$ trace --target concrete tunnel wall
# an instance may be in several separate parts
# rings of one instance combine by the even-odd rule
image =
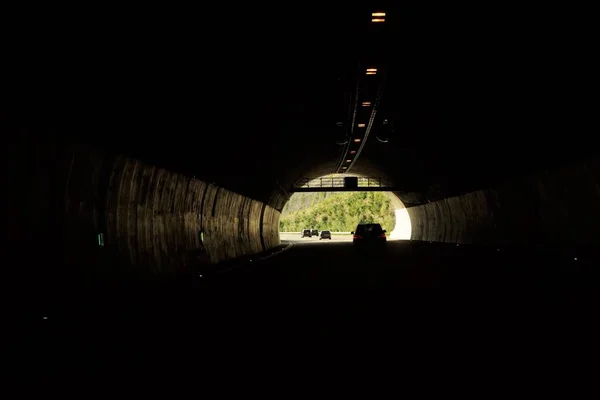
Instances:
[[[79,149],[68,152],[63,165],[57,169],[57,182],[64,181],[64,204],[62,208],[65,220],[63,231],[65,236],[63,253],[71,265],[87,265],[101,273],[123,268],[141,272],[174,272],[184,270],[192,265],[211,264],[242,256],[258,253],[276,246],[280,243],[278,229],[280,212],[263,203],[206,182],[143,163],[137,160],[121,156],[111,158],[89,149]],[[105,247],[98,246],[98,233],[104,233]],[[204,238],[204,250],[199,236],[202,230]]]
[[[416,240],[472,244],[556,244],[567,245],[600,243],[600,162],[596,160],[587,160],[558,169],[549,170],[536,174],[508,181],[496,187],[481,190],[415,207],[407,208],[412,224],[412,240]]]
[[[28,280],[33,269],[45,277],[61,272],[65,278],[73,269],[57,267],[62,262],[94,270],[107,271],[135,261],[142,270],[174,270],[191,264],[199,249],[199,230],[207,231],[207,257],[200,262],[215,262],[276,246],[279,242],[278,230],[279,212],[274,208],[208,183],[125,158],[114,157],[86,148],[73,149],[51,134],[43,135],[25,130],[7,130],[5,152],[7,207],[3,229],[6,239],[7,259],[16,260],[6,272]],[[600,244],[600,165],[596,159],[506,182],[501,185],[432,203],[407,209],[412,223],[412,240],[464,243],[549,243]],[[106,247],[101,249],[96,242],[99,231],[105,233]]]

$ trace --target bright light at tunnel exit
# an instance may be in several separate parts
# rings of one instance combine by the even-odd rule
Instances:
[[[405,240],[410,240],[412,231],[410,217],[406,208],[403,207],[395,209],[396,224],[389,237],[390,239]]]
[[[395,214],[395,225],[393,229],[389,231],[388,240],[411,240],[412,230],[412,223],[408,211],[398,196],[391,192],[384,192],[389,198]],[[315,181],[319,179],[315,177]]]
[[[396,195],[391,192],[385,192],[390,197],[391,203],[394,208],[395,216],[395,226],[389,235],[389,239],[394,240],[410,240],[412,232],[412,226],[411,222],[410,217],[407,210],[402,202]]]

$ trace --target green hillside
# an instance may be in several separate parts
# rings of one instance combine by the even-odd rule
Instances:
[[[280,220],[280,231],[287,232],[297,232],[307,228],[312,228],[320,230],[330,230],[336,232],[345,232],[354,230],[358,223],[366,223],[377,222],[382,224],[383,228],[389,232],[395,227],[395,214],[388,195],[381,192],[347,192],[343,193],[297,193],[290,199],[291,207],[284,207]],[[297,195],[299,199],[295,200]]]
[[[295,193],[285,205],[282,211],[282,214],[286,214],[310,208],[325,200],[327,198],[337,193],[327,192],[305,193],[299,192],[301,193]]]

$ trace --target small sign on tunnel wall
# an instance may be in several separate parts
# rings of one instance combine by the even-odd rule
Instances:
[[[98,245],[101,247],[104,247],[104,237],[103,233],[99,233],[97,236],[98,241]]]

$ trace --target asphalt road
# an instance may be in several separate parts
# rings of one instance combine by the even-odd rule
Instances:
[[[227,271],[216,277],[205,277],[205,285],[245,287],[260,287],[268,289],[297,288],[465,288],[477,290],[538,287],[592,286],[598,283],[596,252],[592,249],[551,247],[539,248],[519,246],[480,246],[388,240],[386,252],[360,253],[354,252],[350,235],[334,236],[331,241],[314,238],[301,238],[296,235],[282,235],[282,241],[289,246],[285,251],[274,254],[263,260],[257,259]]]
[[[214,370],[217,361],[223,363],[216,371],[229,374],[233,360],[252,360],[243,370],[264,373],[255,360],[264,360],[267,354],[276,358],[277,367],[306,357],[318,368],[322,356],[337,351],[336,360],[343,356],[354,358],[358,351],[385,357],[395,348],[404,360],[411,351],[417,359],[429,360],[443,351],[458,351],[451,359],[463,358],[468,347],[476,355],[486,348],[486,359],[497,361],[488,351],[497,351],[499,355],[513,350],[512,362],[538,345],[541,354],[547,354],[550,347],[554,358],[559,343],[590,343],[597,338],[594,317],[597,303],[583,297],[585,286],[598,287],[598,257],[594,248],[541,248],[476,246],[389,240],[387,253],[356,254],[349,239],[326,241],[293,239],[284,242],[285,250],[235,263],[215,273],[175,281],[137,282],[114,282],[69,292],[53,292],[32,301],[22,331],[16,333],[20,345],[13,345],[15,360],[60,360],[77,368],[104,365],[110,371],[114,371],[114,359],[128,374],[160,360],[161,372],[173,365],[187,365],[186,358]],[[41,373],[56,367],[47,361],[39,367]],[[540,291],[536,288],[570,288],[578,290]],[[32,362],[27,362],[22,369],[30,374]],[[575,337],[566,341],[565,330]],[[556,337],[550,343],[542,342],[552,336]]]
[[[287,242],[300,243],[323,242],[325,243],[330,242],[352,242],[352,235],[346,234],[347,235],[333,234],[331,239],[326,239],[320,240],[319,236],[314,236],[309,238],[307,237],[302,238],[300,233],[283,233],[279,235],[281,240]]]

